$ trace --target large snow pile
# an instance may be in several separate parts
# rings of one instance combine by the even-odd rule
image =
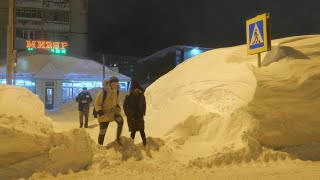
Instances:
[[[238,179],[238,174],[247,179],[268,179],[277,177],[290,179],[304,177],[313,178],[319,175],[319,163],[296,161],[290,159],[312,160],[316,161],[320,160],[320,110],[320,43],[320,36],[302,36],[273,41],[272,52],[264,53],[263,68],[256,68],[256,56],[246,56],[246,45],[209,51],[186,61],[151,85],[146,91],[147,111],[145,121],[148,146],[143,148],[140,142],[139,132],[134,142],[129,136],[128,129],[124,126],[121,146],[114,142],[116,123],[110,123],[105,140],[106,147],[95,146],[90,137],[97,140],[98,132],[98,124],[88,129],[75,129],[78,125],[77,104],[74,99],[67,103],[58,110],[48,114],[56,121],[54,125],[61,124],[60,130],[73,129],[67,132],[55,133],[50,122],[44,115],[44,108],[38,97],[26,89],[0,84],[0,179],[5,179],[31,176],[31,179],[108,179],[159,179],[163,178],[174,179]],[[90,91],[94,98],[98,89]],[[62,176],[59,172],[68,174]]]
[[[6,85],[0,85],[0,172],[0,179],[7,179],[23,177],[27,177],[36,171],[47,171],[53,174],[68,172],[70,169],[75,171],[80,170],[90,164],[93,156],[92,149],[92,141],[90,137],[85,131],[79,130],[74,130],[62,133],[54,133],[51,122],[44,116],[44,106],[40,99],[30,91],[25,88]]]
[[[246,46],[219,49],[207,52],[186,61],[151,85],[146,92],[148,107],[146,119],[147,129],[151,136],[163,137],[168,141],[177,159],[198,166],[211,166],[216,164],[258,160],[268,161],[269,157],[280,158],[292,158],[297,157],[303,159],[319,160],[320,122],[320,65],[319,46],[320,36],[307,36],[295,38],[288,38],[281,40],[273,41],[273,50],[267,54],[263,54],[266,67],[256,68],[256,56],[246,56]],[[282,150],[277,152],[273,149]]]

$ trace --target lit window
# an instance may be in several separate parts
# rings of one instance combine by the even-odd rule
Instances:
[[[102,87],[102,82],[100,81],[83,81],[79,82],[63,82],[62,85],[62,102],[64,103],[69,100],[75,97],[81,92],[83,87],[87,87],[88,91],[89,90],[93,88]]]

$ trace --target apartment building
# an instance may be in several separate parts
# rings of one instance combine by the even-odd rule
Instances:
[[[15,48],[21,51],[26,50],[25,44],[27,40],[56,41],[60,42],[65,41],[69,42],[68,54],[76,56],[80,56],[84,57],[87,56],[87,42],[88,0],[15,0],[15,11],[16,9],[15,18]],[[0,23],[0,29],[1,37],[7,37],[8,11],[8,0],[1,1],[0,10],[0,19],[6,20]],[[1,55],[0,59],[4,59],[6,56],[6,50],[7,38],[0,38],[0,49]]]

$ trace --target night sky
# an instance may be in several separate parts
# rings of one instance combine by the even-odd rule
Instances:
[[[151,54],[160,49],[173,45],[181,44],[205,47],[214,48],[245,44],[245,24],[246,20],[256,16],[265,12],[269,12],[271,16],[272,39],[297,35],[313,34],[320,33],[320,0],[223,0],[219,1],[215,0],[112,0],[89,0],[89,51],[94,52],[102,52],[119,55],[143,57]]]

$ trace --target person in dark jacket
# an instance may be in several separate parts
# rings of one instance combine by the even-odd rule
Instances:
[[[126,96],[123,107],[126,115],[127,117],[127,121],[129,129],[131,133],[131,138],[134,139],[135,137],[136,132],[139,131],[142,139],[144,147],[147,143],[146,140],[146,136],[144,130],[144,116],[146,112],[146,102],[144,94],[144,89],[139,85],[138,81],[134,80],[131,87],[130,94]]]
[[[76,101],[78,102],[79,118],[80,124],[80,128],[82,128],[83,126],[83,115],[85,118],[85,123],[84,127],[86,128],[88,128],[88,117],[90,105],[91,101],[92,103],[92,98],[89,92],[88,92],[86,87],[84,87],[82,92],[78,94],[77,98],[76,96]]]

